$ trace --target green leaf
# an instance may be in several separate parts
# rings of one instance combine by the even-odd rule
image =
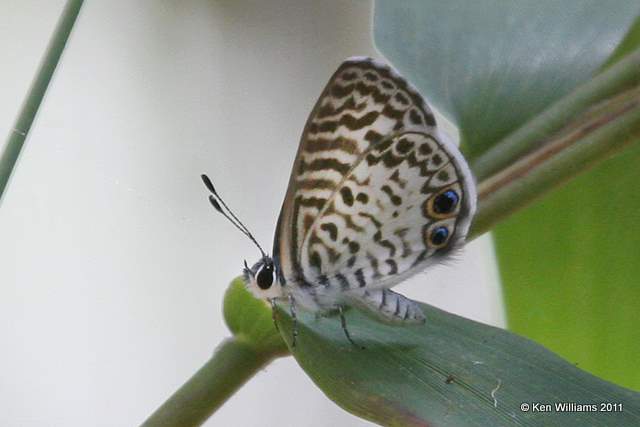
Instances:
[[[355,347],[346,340],[338,318],[317,318],[301,311],[298,316],[298,336],[293,355],[309,376],[328,396],[345,409],[357,415],[383,425],[396,426],[424,426],[428,425],[475,426],[534,425],[557,426],[611,425],[622,426],[640,426],[640,394],[606,382],[579,369],[534,342],[501,329],[479,323],[421,304],[427,320],[425,325],[399,327],[382,324],[351,308],[346,314],[348,329],[355,342],[366,349]],[[602,402],[621,403],[623,411],[614,413],[600,413],[524,412],[520,410],[521,403],[553,403],[572,402],[598,405]],[[291,320],[283,307],[278,312],[281,330],[286,341],[291,345]]]
[[[635,22],[627,33],[625,37],[617,47],[613,53],[609,58],[604,66],[606,68],[617,62],[626,55],[630,54],[634,50],[640,45],[640,16],[637,16]]]
[[[524,0],[449,0],[411,0],[402,2],[379,0],[375,4],[374,33],[376,45],[406,77],[416,85],[432,104],[446,114],[459,126],[467,156],[476,157],[527,120],[592,76],[602,65],[625,34],[640,10],[640,3],[636,0],[621,0],[614,3],[595,0],[538,1]]]
[[[382,52],[423,91],[424,95],[457,123],[467,152],[478,161],[503,139],[512,141],[523,135],[524,123],[594,75],[636,49],[640,40],[640,3],[635,0],[611,2],[589,1],[502,1],[498,0],[462,1],[406,1],[401,3],[381,0],[376,2],[375,39]],[[543,344],[595,374],[629,387],[640,389],[640,373],[635,365],[640,351],[640,333],[636,325],[640,304],[638,241],[640,234],[640,197],[634,187],[640,180],[640,149],[634,148],[582,176],[496,229],[495,238],[510,328]],[[561,130],[575,114],[582,114],[596,103],[592,98],[579,109],[568,111],[558,108],[556,115],[547,117],[549,133]],[[520,155],[543,144],[549,135],[541,132],[528,140]],[[640,78],[640,68],[636,68],[636,89]],[[537,122],[536,131],[543,130],[544,123]]]

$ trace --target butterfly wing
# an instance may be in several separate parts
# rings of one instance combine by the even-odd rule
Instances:
[[[367,58],[350,58],[340,66],[321,95],[306,124],[293,168],[278,224],[274,252],[281,282],[292,287],[346,291],[362,288],[388,288],[447,254],[464,239],[475,207],[475,188],[471,174],[458,149],[439,134],[433,115],[416,90],[389,67]]]

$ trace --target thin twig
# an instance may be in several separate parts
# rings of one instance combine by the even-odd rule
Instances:
[[[0,200],[1,200],[8,181],[11,175],[34,120],[69,37],[83,2],[82,0],[68,0],[63,10],[41,62],[14,124],[8,136],[2,153],[0,157]]]

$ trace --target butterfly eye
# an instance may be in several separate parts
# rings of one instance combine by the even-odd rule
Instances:
[[[445,226],[441,226],[436,228],[431,232],[430,237],[431,243],[436,246],[441,246],[446,242],[449,235],[449,230]]]
[[[456,191],[452,190],[447,190],[441,194],[436,197],[433,204],[433,208],[436,213],[441,214],[446,214],[452,212],[455,208],[459,201],[459,197]]]
[[[264,290],[268,289],[272,286],[273,282],[273,267],[270,265],[266,265],[258,272],[256,279],[258,287]]]

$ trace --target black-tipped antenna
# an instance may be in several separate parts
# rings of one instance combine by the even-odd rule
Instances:
[[[245,234],[250,234],[248,229],[230,209],[223,200],[217,192],[208,176],[202,173],[201,178],[209,191],[218,199],[233,218],[237,224],[243,228]]]
[[[235,226],[239,230],[255,244],[260,251],[263,257],[267,255],[257,241],[247,228],[231,210],[217,192],[208,176],[202,173],[201,178],[207,188],[212,194],[208,198],[212,206]]]

